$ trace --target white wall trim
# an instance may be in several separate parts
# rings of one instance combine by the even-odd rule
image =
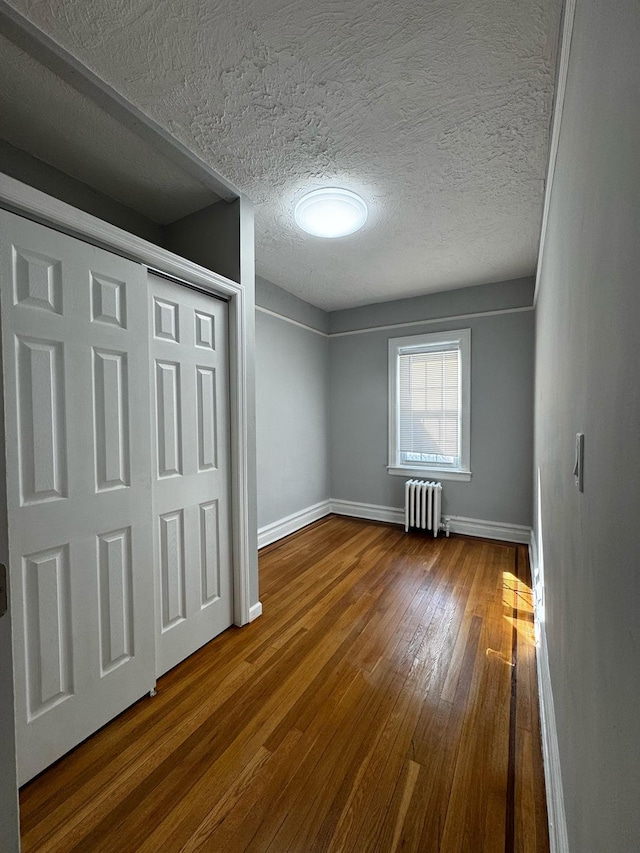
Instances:
[[[419,478],[429,480],[461,481],[466,482],[470,482],[472,478],[472,472],[468,470],[464,471],[426,467],[420,468],[402,467],[388,466],[387,467],[387,474],[395,476],[401,476],[406,479],[413,478]]]
[[[487,538],[516,543],[528,544],[530,540],[531,528],[525,525],[521,525],[449,515],[444,515],[443,520],[449,523],[449,528],[451,532],[483,538]]]
[[[446,515],[442,519],[449,522],[450,532],[479,537],[526,544],[530,542],[531,528],[525,525],[521,525]],[[331,512],[340,515],[346,515],[366,519],[404,525],[404,509],[357,502],[331,499]]]
[[[559,751],[546,639],[546,633],[543,622],[538,624],[539,640],[536,651],[537,670],[539,695],[540,719],[544,769],[551,853],[569,853],[569,849]]]
[[[263,611],[262,607],[262,603],[259,601],[250,607],[249,614],[249,621],[251,622],[261,616]]]
[[[427,325],[445,323],[465,319],[469,319],[534,311],[534,305],[512,308],[452,315],[441,317],[369,327],[347,331],[337,332],[330,332],[328,336],[331,338],[382,331],[399,328],[415,327]]]
[[[534,621],[534,625],[536,644],[540,645],[540,626],[543,622],[541,606],[542,601],[541,594],[537,544],[535,532],[532,527],[530,534],[530,539],[528,549],[529,563],[532,581],[532,586],[534,610],[535,617]]]
[[[464,319],[470,319],[516,313],[530,312],[534,310],[534,305],[512,308],[453,315],[399,323],[368,327],[347,331],[327,333],[275,311],[256,305],[256,311],[269,315],[326,338],[340,337],[403,328],[414,327],[451,322]]]
[[[253,204],[243,194],[240,198],[240,290],[230,302],[229,321],[229,371],[231,439],[231,518],[234,606],[234,623],[240,627],[250,621],[251,575],[255,576],[257,597],[258,572],[256,536],[257,494],[255,448],[255,314],[253,310],[255,289],[255,237]]]
[[[321,518],[330,513],[395,524],[404,525],[404,509],[380,505],[336,499],[321,502],[259,529],[258,534],[259,547],[263,547]],[[525,544],[530,544],[531,528],[525,525],[521,525],[446,515],[442,519],[449,522],[451,532],[480,537]]]
[[[543,212],[535,282],[533,305],[535,307],[537,303],[550,208],[561,130],[562,119],[568,75],[570,52],[576,5],[577,0],[565,0],[557,75],[549,151],[549,156],[543,207]]]
[[[262,548],[318,520],[332,512],[330,501],[327,499],[296,512],[277,521],[264,526],[258,529],[258,548]]]
[[[333,499],[331,501],[331,512],[335,514],[355,517],[369,520],[400,524],[404,524],[404,510],[402,509],[372,504]]]
[[[305,330],[309,331],[326,338],[330,337],[327,333],[313,327],[271,310],[258,305],[255,305],[256,311],[263,313],[289,323]]]
[[[229,298],[231,416],[234,430],[231,455],[232,509],[234,604],[234,620],[237,625],[248,624],[250,617],[249,593],[250,583],[251,549],[247,508],[249,493],[249,446],[247,430],[248,384],[248,342],[247,337],[246,294],[243,286],[207,269],[9,177],[0,173],[0,206],[90,243],[196,285],[203,289]]]
[[[540,720],[550,844],[550,853],[569,853],[569,848],[559,750],[553,695],[549,665],[545,624],[540,605],[542,599],[542,590],[535,585],[541,576],[537,562],[539,553],[535,534],[532,529],[529,550],[531,572],[534,583],[535,624],[536,636],[536,660],[539,700]]]
[[[530,531],[530,536],[528,544],[528,552],[532,581],[535,586],[535,567],[537,567],[537,561],[538,557],[537,552],[537,547],[536,536],[532,527]],[[535,595],[535,588],[534,593]]]

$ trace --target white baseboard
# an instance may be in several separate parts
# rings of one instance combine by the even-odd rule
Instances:
[[[536,658],[542,747],[551,853],[569,853],[569,849],[558,741],[548,655],[546,632],[541,603],[543,599],[542,591],[539,587],[540,577],[538,562],[539,552],[535,534],[532,530],[529,549],[531,572],[534,583],[534,591],[536,643]]]
[[[327,500],[318,503],[263,527],[258,529],[258,548],[264,547],[290,534],[327,515],[331,512],[331,502]]]
[[[530,543],[531,528],[527,526],[454,516],[444,516],[443,520],[448,521],[451,532],[479,537],[526,544]],[[331,499],[331,513],[403,525],[405,516],[404,509],[371,504]]]
[[[258,547],[261,548],[300,529],[305,526],[331,513],[371,520],[404,525],[404,509],[360,502],[332,499],[321,502],[259,529],[258,534]],[[485,538],[527,544],[531,543],[531,528],[527,526],[456,516],[444,516],[443,520],[449,522],[450,532]]]
[[[530,544],[531,528],[528,526],[455,516],[443,516],[443,520],[449,523],[449,528],[451,532],[483,538],[487,538],[510,542],[526,544]]]
[[[330,503],[332,513],[377,521],[401,524],[404,524],[404,510],[395,508],[371,504],[332,499]]]
[[[569,853],[568,838],[564,805],[563,789],[553,700],[544,623],[538,626],[539,640],[536,657],[537,662],[541,731],[549,829],[551,853]]]
[[[249,622],[253,621],[262,615],[262,605],[260,601],[250,607],[249,612]]]
[[[536,537],[533,529],[531,529],[530,534],[528,551],[532,580],[534,584],[537,576],[538,559],[537,544]]]

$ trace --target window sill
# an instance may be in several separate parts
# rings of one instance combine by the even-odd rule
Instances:
[[[407,477],[420,477],[424,479],[437,480],[449,480],[470,482],[472,475],[470,471],[431,468],[416,468],[396,466],[387,466],[387,470],[388,474]]]

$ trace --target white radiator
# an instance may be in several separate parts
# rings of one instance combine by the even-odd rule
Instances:
[[[432,482],[421,480],[408,480],[405,484],[405,531],[414,528],[433,531],[434,537],[438,535],[440,523],[442,484],[438,482]]]

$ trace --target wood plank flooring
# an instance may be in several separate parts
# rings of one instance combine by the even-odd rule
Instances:
[[[549,850],[540,745],[531,596],[526,548],[459,537],[431,539],[389,526],[332,516],[262,551],[260,561],[262,617],[243,629],[230,629],[159,680],[157,697],[144,699],[21,790],[23,850],[67,853],[239,851],[359,853],[489,851],[545,853]]]

